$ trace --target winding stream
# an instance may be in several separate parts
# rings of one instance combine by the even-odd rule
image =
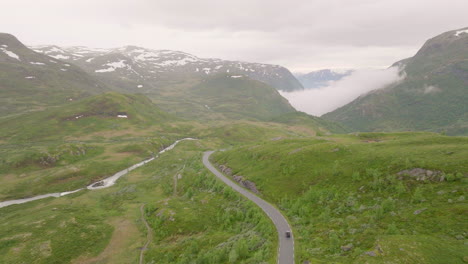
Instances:
[[[131,171],[146,164],[147,163],[152,161],[156,158],[161,154],[165,152],[173,149],[180,141],[189,140],[197,140],[192,138],[185,138],[175,141],[174,143],[160,151],[156,156],[136,164],[124,170],[118,172],[111,176],[100,181],[94,183],[86,187],[87,189],[92,190],[107,188],[115,184],[118,179],[126,174]],[[80,188],[76,190],[63,192],[45,194],[23,199],[11,200],[0,202],[0,208],[2,208],[11,205],[17,204],[21,204],[33,201],[50,197],[60,197],[65,196],[69,194],[75,193],[85,189],[85,188]]]

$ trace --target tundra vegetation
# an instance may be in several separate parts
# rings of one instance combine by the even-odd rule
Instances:
[[[468,153],[468,139],[464,137],[450,137],[429,133],[361,133],[354,135],[337,135],[318,138],[298,139],[287,139],[250,144],[215,154],[214,160],[231,168],[234,173],[254,182],[264,198],[276,204],[289,217],[295,233],[297,261],[316,263],[381,263],[389,261],[393,263],[463,263],[466,259],[466,215],[468,207],[466,201],[468,164],[466,160]]]

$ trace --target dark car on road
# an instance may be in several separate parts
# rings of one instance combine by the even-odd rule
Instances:
[[[290,238],[291,236],[291,232],[290,231],[286,231],[285,236],[287,237],[285,238]]]

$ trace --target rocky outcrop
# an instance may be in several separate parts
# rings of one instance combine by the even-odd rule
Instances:
[[[260,193],[256,187],[255,183],[251,181],[245,179],[243,176],[239,175],[233,175],[232,170],[232,169],[224,165],[220,165],[218,166],[222,173],[223,173],[229,176],[235,181],[245,188],[246,188],[256,194],[258,194]]]
[[[91,186],[94,187],[100,187],[105,185],[104,181],[99,181],[95,183]]]
[[[346,244],[348,245],[341,246],[341,250],[345,252],[352,250],[354,248],[353,244]]]
[[[445,180],[445,178],[444,173],[440,171],[436,171],[428,170],[420,168],[414,168],[410,170],[404,170],[397,173],[397,175],[402,176],[398,178],[403,180],[403,176],[408,176],[418,181],[424,181],[428,180],[430,181],[441,182]]]
[[[44,166],[52,166],[60,159],[60,155],[59,154],[55,154],[45,153],[44,156],[41,157],[39,161],[40,164]]]
[[[232,176],[232,169],[231,169],[224,165],[219,165],[219,170],[220,168],[221,172],[229,176]]]
[[[234,175],[232,178],[242,186],[248,189],[254,193],[258,194],[259,192],[254,182],[247,180],[245,180],[243,176],[238,175]]]

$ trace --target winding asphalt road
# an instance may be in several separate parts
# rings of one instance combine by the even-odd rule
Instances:
[[[269,217],[273,222],[276,227],[278,234],[279,238],[278,259],[278,264],[294,264],[294,240],[292,232],[289,224],[284,216],[280,212],[280,211],[267,202],[257,196],[249,191],[241,187],[234,182],[229,179],[220,172],[210,163],[209,158],[214,151],[209,151],[204,153],[203,158],[203,163],[211,172],[225,183],[244,196],[258,205]],[[285,235],[286,231],[291,231],[291,237],[287,239]]]

